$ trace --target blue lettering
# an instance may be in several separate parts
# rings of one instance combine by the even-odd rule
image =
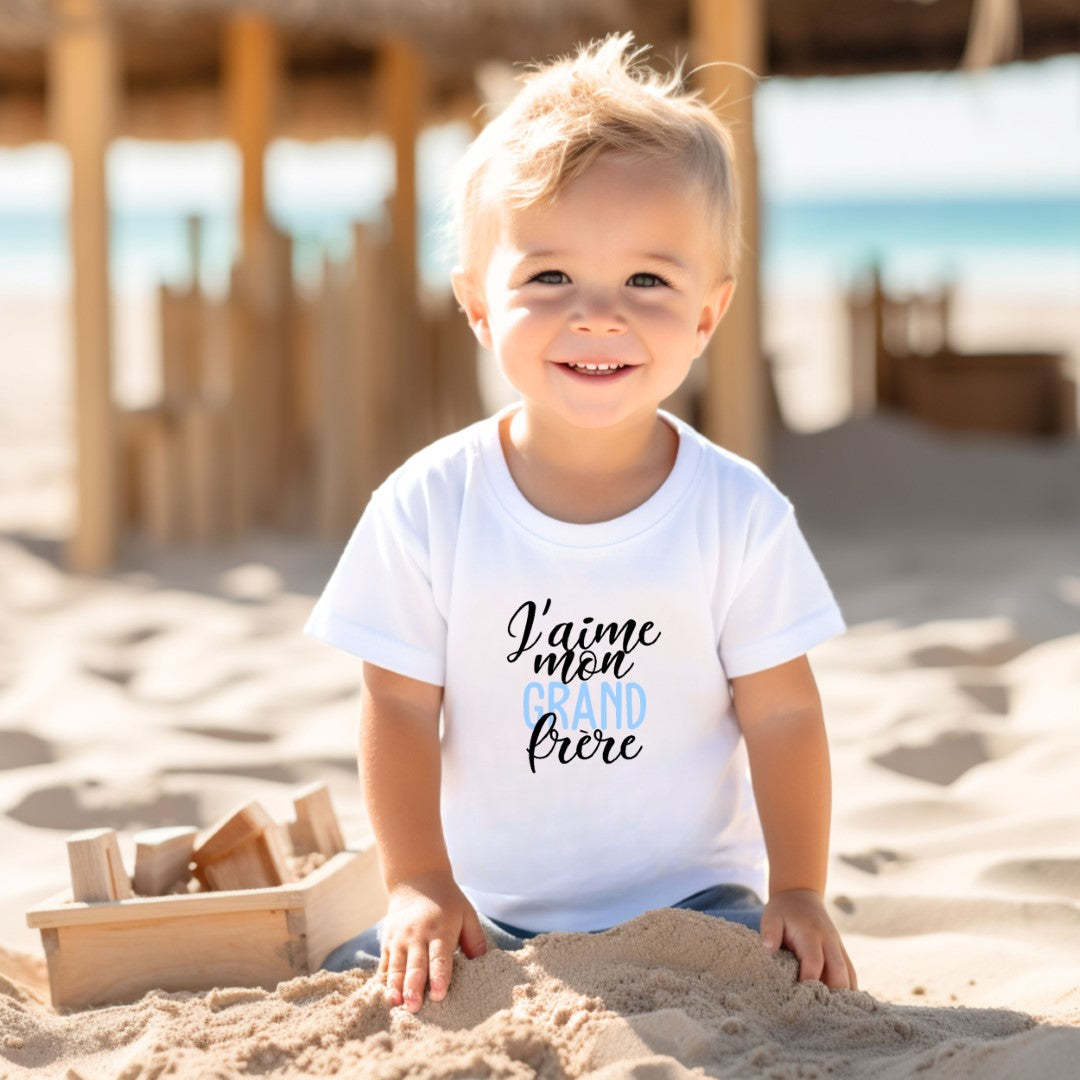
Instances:
[[[631,682],[626,685],[627,729],[634,729],[640,726],[645,717],[646,707],[646,695],[640,684]],[[634,700],[636,696],[640,709],[635,716],[635,709]]]
[[[579,690],[573,720],[573,730],[577,730],[579,721],[588,720],[592,728],[596,728],[596,719],[587,682],[582,682],[579,686]]]
[[[557,713],[561,719],[563,730],[569,729],[570,725],[569,718],[566,711],[563,707],[570,697],[570,688],[561,682],[551,682],[548,688],[548,712]]]

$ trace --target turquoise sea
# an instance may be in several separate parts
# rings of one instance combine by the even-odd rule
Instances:
[[[765,202],[763,217],[763,267],[767,285],[848,284],[874,260],[880,263],[887,282],[896,287],[932,287],[948,277],[976,285],[1080,297],[1080,196],[1044,196],[835,199]],[[153,211],[115,212],[112,225],[113,278],[120,289],[152,288],[160,281],[183,282],[190,276],[183,212]],[[58,211],[0,212],[0,290],[49,290],[64,286],[67,277],[65,221]],[[325,251],[340,255],[349,250],[349,219],[357,216],[357,208],[309,207],[279,207],[273,216],[296,238],[296,270],[301,276],[315,273]],[[203,282],[212,289],[223,285],[236,246],[233,216],[223,212],[204,216]],[[422,271],[433,287],[446,280],[450,261],[440,229],[437,208],[428,205],[423,212]]]

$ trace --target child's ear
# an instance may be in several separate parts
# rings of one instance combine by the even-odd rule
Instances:
[[[697,336],[698,356],[703,352],[729,306],[734,292],[736,282],[734,278],[727,277],[706,295],[705,302],[702,307],[697,328]]]
[[[482,290],[473,276],[461,267],[457,267],[452,271],[451,278],[453,292],[477,339],[482,346],[488,349],[493,348],[487,309]]]

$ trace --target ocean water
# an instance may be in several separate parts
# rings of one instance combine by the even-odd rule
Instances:
[[[762,226],[762,265],[766,286],[848,286],[877,262],[889,288],[931,288],[949,279],[985,289],[999,288],[1080,298],[1080,196],[1049,196],[838,199],[765,202]],[[184,213],[156,209],[113,213],[111,268],[118,289],[149,289],[164,281],[180,284],[191,278]],[[68,283],[66,224],[62,213],[43,210],[6,212],[0,207],[0,291],[54,291]],[[277,223],[295,237],[295,269],[299,277],[316,276],[325,252],[340,258],[349,252],[353,208],[286,206],[275,211]],[[236,248],[234,216],[223,212],[203,215],[203,246],[200,275],[207,288],[223,289]],[[447,282],[451,263],[437,206],[426,205],[421,214],[421,270],[426,282],[436,287]],[[371,221],[379,211],[372,205],[365,215]]]

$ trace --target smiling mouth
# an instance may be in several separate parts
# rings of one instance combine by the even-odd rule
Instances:
[[[631,365],[616,363],[582,363],[568,362],[562,365],[573,371],[588,375],[598,376],[607,375],[623,370]]]

